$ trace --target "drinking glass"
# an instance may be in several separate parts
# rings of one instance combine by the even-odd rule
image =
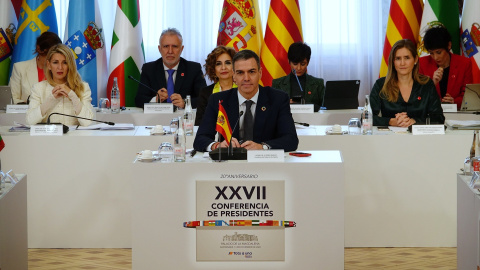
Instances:
[[[103,113],[109,112],[110,108],[110,102],[108,98],[100,98],[99,101],[98,107],[100,110],[100,112],[105,112]]]
[[[361,133],[361,123],[359,119],[360,118],[352,118],[349,120],[348,127],[348,131],[349,135],[360,135]]]
[[[169,142],[163,142],[160,146],[158,150],[159,156],[161,159],[160,161],[164,163],[168,163],[173,161],[173,148],[171,143]]]

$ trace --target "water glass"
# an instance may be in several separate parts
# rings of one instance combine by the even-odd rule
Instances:
[[[359,119],[360,118],[352,118],[349,120],[348,127],[348,131],[349,135],[360,135],[361,133],[361,123]]]
[[[170,131],[173,135],[174,134],[176,130],[177,130],[179,126],[179,122],[178,118],[173,118],[170,123]]]
[[[104,113],[109,112],[110,108],[110,102],[108,98],[100,98],[99,101],[98,108],[101,110],[99,111]]]
[[[168,163],[173,161],[173,148],[171,143],[167,142],[163,142],[160,146],[158,150],[159,156],[161,159],[160,161],[164,163]]]

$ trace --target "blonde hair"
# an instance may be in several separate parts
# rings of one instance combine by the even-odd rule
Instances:
[[[380,97],[390,102],[397,102],[399,95],[400,90],[398,86],[398,74],[395,68],[394,64],[395,56],[397,51],[402,48],[406,48],[410,52],[414,58],[418,57],[416,45],[409,39],[404,39],[396,42],[393,46],[390,52],[388,60],[388,69],[386,77],[385,82],[380,92]],[[427,83],[430,79],[426,76],[419,73],[419,63],[417,62],[412,71],[412,76],[413,80],[423,85]]]
[[[60,54],[64,56],[66,60],[68,68],[66,79],[67,79],[66,85],[75,92],[78,97],[82,96],[84,89],[83,82],[81,77],[77,70],[76,64],[72,50],[67,46],[63,44],[58,44],[52,47],[51,47],[47,54],[47,64],[44,69],[45,76],[49,84],[56,86],[57,84],[53,79],[52,71],[48,69],[48,63],[50,63],[52,56],[56,53]]]

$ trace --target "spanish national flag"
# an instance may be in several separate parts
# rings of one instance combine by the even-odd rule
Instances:
[[[4,149],[3,148],[5,147],[5,144],[0,134],[0,151]]]
[[[232,131],[231,127],[229,123],[228,117],[223,107],[219,101],[219,107],[217,120],[216,127],[216,131],[220,133],[227,142],[229,145],[232,135]]]

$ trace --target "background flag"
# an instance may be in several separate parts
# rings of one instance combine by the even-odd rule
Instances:
[[[461,29],[461,36],[463,51],[464,56],[468,57],[472,60],[472,65],[473,83],[480,83],[480,17],[480,1],[476,0],[465,0],[463,10]]]
[[[380,77],[386,76],[388,68],[388,59],[391,49],[395,42],[402,39],[409,39],[415,42],[418,42],[419,25],[421,21],[423,8],[423,0],[392,0],[391,3],[389,16],[388,20],[382,60],[380,70]]]
[[[121,95],[121,106],[135,107],[135,96],[138,88],[138,84],[132,80],[128,79],[129,74],[135,78],[140,78],[140,74],[141,68],[145,61],[140,13],[139,0],[117,0],[117,5],[110,58],[109,69],[109,74],[107,88],[107,97],[110,98],[110,91],[112,87],[114,77],[118,77],[118,84]]]
[[[0,2],[0,85],[7,85],[9,80],[11,57],[13,53],[13,43],[17,27],[17,18],[15,10],[11,0],[4,0]]]
[[[97,100],[101,97],[106,97],[107,72],[106,51],[103,32],[103,28],[97,0],[70,0],[64,38],[65,44],[71,48],[76,57],[77,68],[83,80],[89,84],[92,92],[92,105],[97,106]]]
[[[17,30],[14,41],[14,45],[11,66],[17,62],[29,60],[34,57],[33,51],[35,50],[36,38],[44,32],[49,31],[58,34],[58,30],[56,18],[56,14],[53,0],[23,0],[20,10]]]
[[[265,86],[271,86],[273,79],[279,78],[285,76],[291,72],[287,55],[289,46],[294,42],[303,41],[302,26],[301,21],[300,10],[298,0],[271,0],[264,41],[261,50],[262,84]]]
[[[232,130],[229,122],[228,117],[223,106],[222,106],[220,102],[219,103],[219,108],[216,126],[216,131],[219,132],[228,143],[229,145],[232,135]]]
[[[451,36],[452,40],[452,51],[456,54],[460,54],[460,46],[459,17],[458,0],[426,0],[421,23],[420,28],[418,44],[418,52],[421,57],[428,54],[424,47],[423,42],[423,37],[426,30],[433,26],[441,24],[446,27]]]
[[[261,20],[258,5],[258,0],[247,0],[243,1],[235,0],[224,0],[224,4],[222,10],[217,41],[217,45],[223,45],[235,48],[236,52],[245,49],[249,49],[260,55],[260,50],[263,37]]]
[[[0,152],[5,146],[5,144],[0,134]]]

